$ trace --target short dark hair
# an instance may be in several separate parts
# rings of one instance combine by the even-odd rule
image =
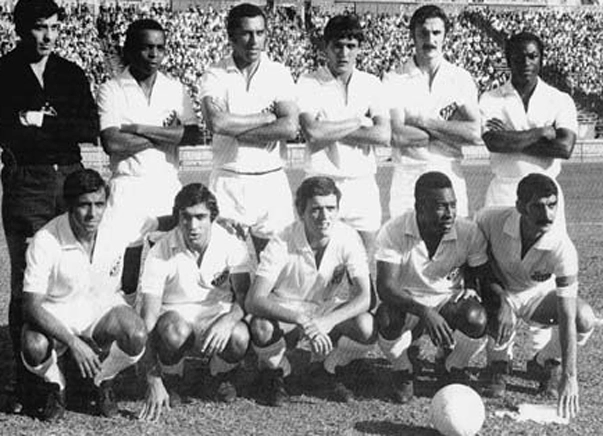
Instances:
[[[263,18],[265,26],[267,26],[267,21],[266,16],[263,10],[259,7],[255,5],[247,3],[243,3],[234,7],[229,11],[226,22],[226,27],[228,36],[230,37],[234,35],[234,31],[238,29],[241,25],[242,18],[252,18],[260,16]]]
[[[414,37],[414,33],[416,28],[424,24],[426,20],[433,18],[438,18],[442,20],[444,24],[445,34],[449,31],[451,24],[446,14],[443,9],[438,6],[434,5],[424,5],[417,9],[413,14],[410,20],[409,26],[409,30],[412,38]]]
[[[355,39],[361,44],[364,40],[364,31],[357,16],[352,14],[345,14],[343,15],[338,15],[331,18],[326,25],[323,32],[323,37],[325,45],[332,41],[343,39]]]
[[[450,178],[442,172],[433,171],[422,174],[416,181],[414,190],[415,202],[418,202],[423,199],[428,195],[428,192],[439,189],[453,188]]]
[[[37,20],[49,18],[56,14],[60,16],[61,9],[54,0],[19,0],[13,11],[13,18],[15,25],[15,30],[18,36],[22,37],[24,33],[32,29]]]
[[[299,216],[303,215],[309,200],[316,196],[320,196],[335,195],[337,200],[338,206],[341,198],[341,192],[332,179],[325,176],[316,176],[305,179],[296,191],[295,202],[295,206]]]
[[[140,19],[132,22],[128,27],[126,31],[126,36],[123,50],[125,55],[129,53],[135,48],[139,38],[142,31],[146,30],[161,31],[164,35],[166,34],[165,30],[161,24],[155,20],[151,19]]]
[[[541,65],[544,58],[544,44],[540,38],[533,33],[524,31],[513,35],[506,40],[505,45],[505,56],[508,64],[510,65],[513,53],[514,53],[521,49],[522,45],[526,43],[532,42],[536,44],[540,54],[541,61]]]
[[[80,196],[86,194],[96,192],[102,188],[105,192],[107,199],[109,195],[109,188],[107,184],[100,174],[96,170],[90,169],[82,169],[69,174],[65,179],[63,187],[63,198],[67,206],[70,208],[75,205],[75,203]]]
[[[210,219],[212,223],[219,214],[219,210],[216,197],[206,186],[200,183],[191,183],[182,188],[175,197],[173,209],[173,218],[178,221],[180,212],[184,209],[201,204],[205,204],[210,213]]]
[[[544,174],[536,173],[531,173],[523,178],[518,184],[517,193],[517,198],[518,202],[525,204],[534,198],[539,198],[548,197],[553,195],[558,196],[558,188],[554,180]]]

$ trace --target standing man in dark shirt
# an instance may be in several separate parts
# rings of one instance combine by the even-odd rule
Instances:
[[[0,59],[0,145],[2,149],[2,183],[3,187],[2,216],[11,265],[11,296],[9,312],[9,325],[17,371],[17,382],[20,387],[20,335],[23,322],[22,303],[23,275],[25,267],[25,252],[28,238],[54,217],[66,211],[62,196],[63,181],[68,174],[82,168],[79,142],[96,142],[98,131],[98,117],[88,81],[79,67],[53,53],[59,33],[59,6],[52,0],[20,0],[14,8],[15,30],[20,39],[16,48]]]

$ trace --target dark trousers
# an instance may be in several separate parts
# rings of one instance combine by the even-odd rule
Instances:
[[[38,165],[22,166],[5,163],[1,175],[3,187],[2,210],[2,216],[6,240],[10,259],[11,273],[11,295],[9,309],[9,329],[12,342],[13,354],[18,369],[20,365],[20,339],[23,322],[23,282],[26,263],[25,259],[28,240],[42,227],[53,218],[65,212],[66,208],[62,197],[64,180],[68,174],[83,168],[80,163],[67,165]]]

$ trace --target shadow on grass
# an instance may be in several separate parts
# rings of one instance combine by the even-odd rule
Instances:
[[[362,421],[354,424],[354,429],[362,433],[370,434],[383,435],[410,436],[435,436],[440,434],[435,429],[421,426],[414,426],[398,423],[394,423],[390,421]]]

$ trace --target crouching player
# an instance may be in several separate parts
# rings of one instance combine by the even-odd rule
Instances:
[[[325,358],[317,376],[330,391],[334,400],[346,402],[352,399],[353,394],[341,381],[341,369],[363,355],[366,344],[374,343],[374,317],[368,312],[370,301],[369,272],[366,253],[358,233],[337,219],[341,194],[332,179],[325,177],[312,177],[305,180],[297,190],[295,204],[300,219],[285,229],[282,233],[270,241],[261,256],[255,279],[246,300],[247,308],[253,315],[250,328],[253,347],[257,354],[264,399],[267,404],[275,406],[283,404],[287,397],[283,379],[291,373],[291,367],[285,355],[287,344],[295,343],[300,337],[306,337],[310,342],[314,356]],[[351,283],[348,295],[340,295],[340,285],[347,282],[346,273],[351,278]]]
[[[141,313],[150,336],[145,362],[148,387],[146,403],[140,415],[141,419],[156,420],[163,410],[170,408],[170,395],[174,401],[183,374],[184,358],[187,353],[196,353],[210,357],[210,374],[214,377],[215,399],[231,403],[237,395],[234,379],[236,369],[247,351],[249,340],[249,332],[244,320],[243,302],[250,283],[249,271],[250,261],[246,245],[215,222],[219,212],[215,196],[201,183],[193,183],[182,188],[175,198],[173,212],[178,225],[163,237],[150,251],[145,263],[141,281],[142,304]],[[175,381],[168,393],[162,379],[162,375]]]
[[[472,356],[481,349],[483,342],[477,339],[485,335],[487,322],[486,312],[477,299],[478,279],[487,277],[488,265],[485,239],[474,222],[456,216],[456,198],[450,179],[441,172],[428,172],[419,177],[415,186],[415,209],[392,219],[384,225],[377,238],[377,289],[382,302],[377,311],[380,348],[392,364],[391,396],[397,403],[407,403],[414,396],[414,375],[407,351],[413,339],[413,332],[426,330],[444,361],[449,381],[468,383],[471,379],[467,367]]]
[[[528,365],[528,371],[534,373],[540,381],[540,390],[547,396],[558,397],[558,414],[565,417],[574,417],[579,409],[579,402],[576,361],[577,357],[577,346],[585,343],[592,332],[596,321],[592,308],[577,296],[578,284],[578,261],[576,249],[566,233],[565,227],[556,222],[559,194],[557,184],[549,177],[539,174],[530,174],[521,180],[518,185],[516,207],[484,209],[476,219],[488,242],[494,271],[500,284],[491,286],[492,292],[484,295],[484,303],[491,314],[491,333],[487,346],[489,366],[488,377],[485,393],[494,396],[503,396],[506,386],[506,376],[509,372],[512,358],[512,350],[518,319],[522,320],[531,325],[538,325],[549,330],[548,341],[543,344]]]
[[[118,412],[110,382],[119,372],[133,364],[142,356],[147,338],[145,327],[140,317],[125,302],[119,291],[123,256],[126,245],[116,242],[116,232],[104,225],[102,220],[107,198],[107,185],[96,171],[87,169],[70,174],[64,182],[64,199],[69,211],[52,220],[35,235],[27,251],[27,266],[24,283],[24,312],[26,320],[22,333],[22,357],[27,369],[40,378],[40,386],[34,391],[42,393],[41,418],[47,420],[54,420],[64,416],[66,379],[58,364],[58,356],[69,350],[83,377],[92,379],[96,388],[98,413],[105,416],[111,416]],[[97,349],[108,350],[107,357],[102,362]]]

